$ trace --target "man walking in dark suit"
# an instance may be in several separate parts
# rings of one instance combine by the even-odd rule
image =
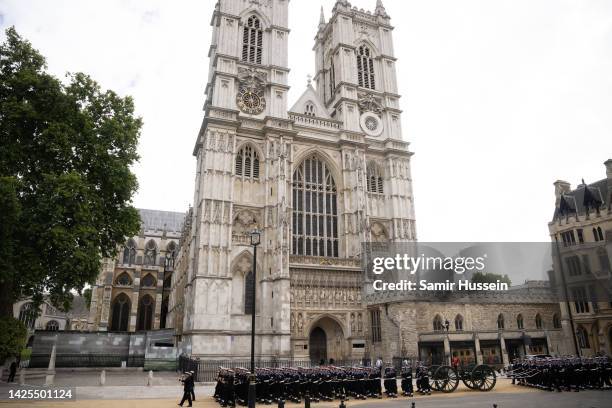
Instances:
[[[190,371],[189,374],[190,374],[189,377],[190,390],[191,400],[194,401],[196,400],[194,391],[195,387],[195,384],[194,371]]]
[[[184,378],[183,376],[180,380],[183,384],[184,391],[183,396],[179,404],[178,405],[182,407],[186,399],[189,403],[188,407],[192,407],[191,391],[190,381],[191,377],[188,372],[186,372]],[[192,385],[194,383],[192,382],[191,382]]]
[[[7,382],[14,382],[17,366],[16,362],[14,361],[13,361],[10,366],[8,380],[7,378]]]

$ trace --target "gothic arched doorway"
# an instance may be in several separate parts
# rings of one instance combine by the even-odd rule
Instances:
[[[342,326],[334,319],[328,316],[323,316],[314,323],[310,332],[309,341],[309,354],[311,361],[318,363],[322,360],[328,362],[333,359],[335,361],[346,359],[347,355],[347,343]]]
[[[327,337],[325,331],[319,327],[315,327],[312,331],[310,335],[309,344],[309,350],[310,360],[314,362],[318,363],[322,361],[327,361]]]

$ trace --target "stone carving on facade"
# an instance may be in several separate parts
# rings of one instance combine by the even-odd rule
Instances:
[[[246,209],[238,210],[234,216],[232,228],[232,237],[233,241],[238,242],[249,242],[249,238],[251,231],[256,229],[260,229],[260,224],[258,215],[256,212]]]
[[[374,242],[387,242],[388,240],[388,236],[385,228],[382,224],[378,222],[373,222],[375,223],[372,223],[370,231],[371,235],[371,241]]]
[[[241,111],[250,114],[260,114],[266,107],[265,93],[266,79],[266,74],[258,71],[252,68],[239,68],[238,72],[239,90],[236,99],[236,103]]]
[[[369,94],[363,94],[359,96],[358,104],[360,113],[372,112],[379,116],[381,115],[383,110],[382,105],[378,101],[373,95],[368,93]]]

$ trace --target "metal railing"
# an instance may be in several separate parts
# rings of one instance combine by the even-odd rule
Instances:
[[[250,360],[245,359],[235,360],[228,359],[226,360],[204,360],[191,358],[186,356],[179,356],[178,365],[179,372],[194,371],[194,378],[196,382],[212,382],[216,381],[220,367],[229,368],[239,368],[250,369]],[[318,362],[313,362],[309,360],[281,359],[255,359],[255,366],[258,368],[275,368],[298,367],[310,368],[319,366]],[[354,360],[338,360],[333,362],[333,365],[338,366],[370,365],[370,359],[356,359]]]

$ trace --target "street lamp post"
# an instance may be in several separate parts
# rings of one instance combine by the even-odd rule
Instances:
[[[252,282],[253,282],[252,288],[251,319],[251,348],[250,375],[248,393],[248,408],[255,408],[256,400],[256,386],[255,363],[255,319],[256,297],[256,275],[257,253],[257,246],[260,244],[261,234],[258,230],[252,230],[250,237],[251,244],[253,248]]]

